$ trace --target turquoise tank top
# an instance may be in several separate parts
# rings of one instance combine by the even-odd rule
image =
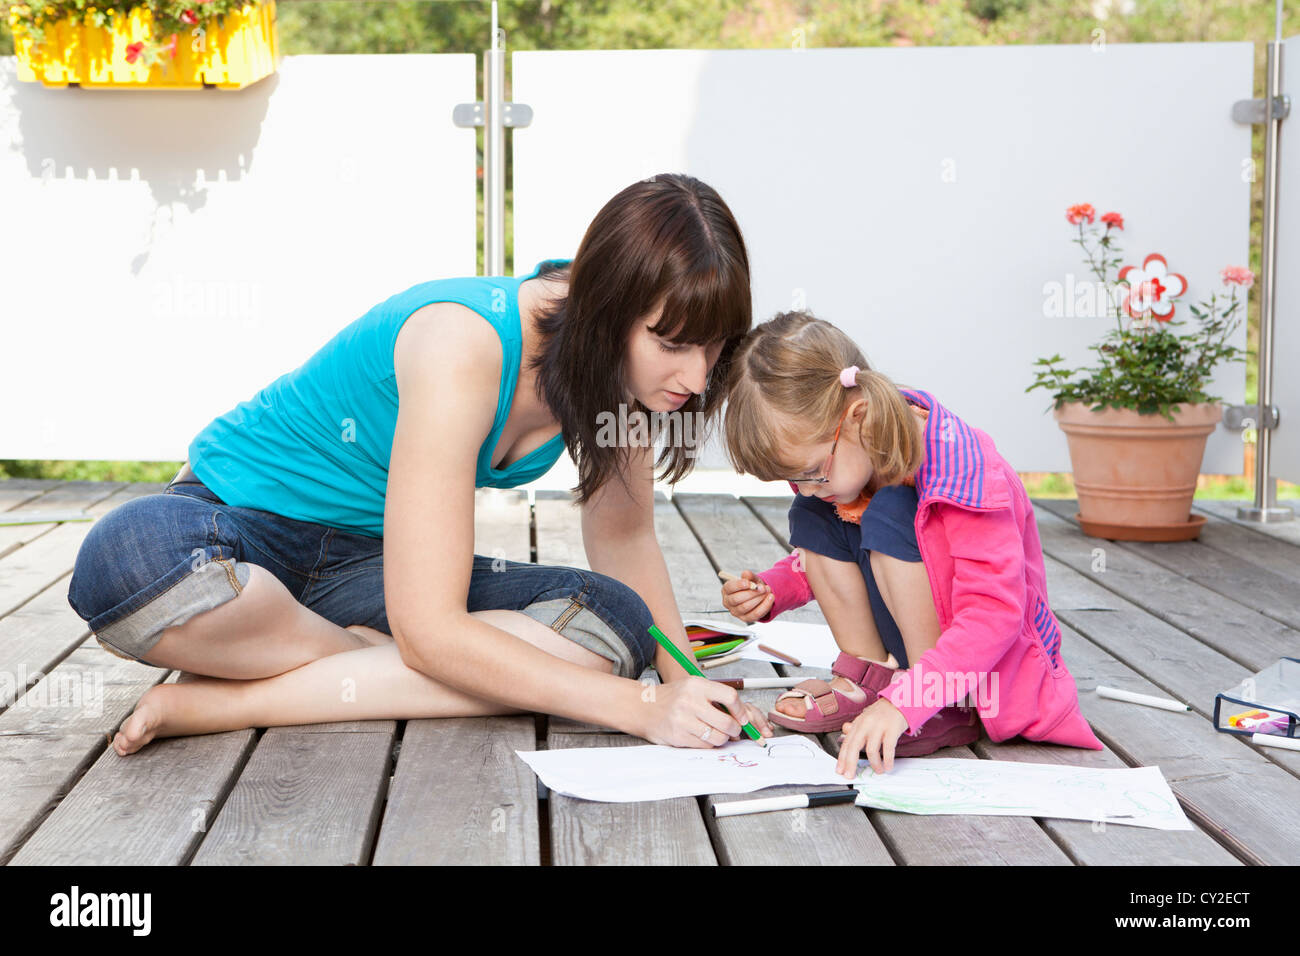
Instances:
[[[378,538],[383,536],[384,496],[399,403],[393,357],[397,333],[410,315],[429,303],[446,301],[464,304],[493,325],[500,338],[504,357],[495,420],[477,456],[476,487],[512,488],[533,480],[548,471],[565,449],[560,434],[502,470],[490,466],[515,393],[523,350],[517,290],[524,280],[537,276],[550,262],[563,267],[571,259],[543,260],[529,276],[448,278],[420,283],[387,299],[335,335],[300,367],[283,375],[248,400],[210,422],[190,443],[187,458],[196,476],[229,505],[261,510]]]

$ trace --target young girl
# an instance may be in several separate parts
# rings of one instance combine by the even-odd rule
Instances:
[[[845,731],[837,769],[851,778],[863,748],[875,772],[892,770],[893,757],[918,755],[979,740],[982,725],[994,742],[1016,737],[1101,750],[1102,746],[1079,711],[1076,686],[1060,655],[1060,630],[1047,602],[1044,564],[1032,506],[1018,476],[985,433],[965,423],[926,392],[900,388],[868,366],[863,354],[841,330],[804,312],[790,312],[762,324],[744,340],[733,361],[725,423],[729,455],[737,470],[767,480],[787,479],[798,493],[789,512],[791,555],[761,575],[750,571],[723,586],[724,605],[742,621],[765,621],[816,597],[841,651],[829,682],[808,679],[777,699],[772,721],[803,732]]]

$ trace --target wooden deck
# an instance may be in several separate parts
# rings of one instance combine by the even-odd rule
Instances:
[[[1063,654],[1078,683],[1084,713],[1108,749],[1098,752],[1015,741],[941,751],[937,756],[1067,763],[1095,767],[1159,766],[1197,829],[1175,833],[1056,819],[912,815],[844,806],[713,820],[706,810],[713,797],[608,805],[546,794],[513,750],[542,747],[619,746],[638,741],[604,729],[541,716],[437,720],[387,720],[274,728],[156,741],[131,757],[119,758],[106,741],[147,687],[178,675],[114,657],[101,649],[66,601],[68,578],[89,522],[0,527],[0,777],[0,862],[16,864],[705,864],[763,863],[1096,865],[1101,864],[1300,864],[1300,831],[1289,816],[1261,808],[1300,806],[1300,753],[1258,748],[1212,729],[1214,694],[1300,647],[1300,525],[1262,529],[1235,523],[1232,506],[1206,503],[1210,520],[1197,543],[1121,544],[1086,538],[1069,519],[1074,502],[1036,502],[1054,609],[1064,629]],[[657,503],[656,524],[683,613],[698,616],[721,611],[715,569],[764,568],[787,552],[785,500],[680,495]],[[13,480],[0,483],[0,510],[84,508],[99,516],[133,496],[160,492],[158,485]],[[480,492],[476,551],[526,562],[530,557],[530,508],[521,493]],[[534,511],[536,561],[585,566],[576,513],[565,497],[538,495]],[[1095,697],[1098,682],[1187,700],[1195,712],[1178,714]],[[786,670],[750,662],[719,669],[719,676],[757,676]],[[778,691],[746,693],[767,708]],[[790,616],[820,621],[815,604]]]

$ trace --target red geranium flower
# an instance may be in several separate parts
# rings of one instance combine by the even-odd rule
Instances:
[[[180,19],[185,23],[191,25],[195,24],[199,21],[193,9],[187,9],[180,14]]]
[[[1255,277],[1252,271],[1245,267],[1235,266],[1230,266],[1221,271],[1221,275],[1222,281],[1226,284],[1232,284],[1239,285],[1249,288],[1253,283]]]
[[[1101,217],[1101,221],[1105,224],[1119,229],[1123,229],[1123,219],[1121,215],[1115,212],[1108,212]]]
[[[1077,224],[1086,219],[1090,225],[1095,221],[1095,212],[1093,207],[1089,204],[1078,204],[1068,208],[1067,213],[1067,220],[1072,224]]]
[[[173,33],[170,38],[169,42],[163,49],[168,52],[169,56],[174,59],[176,51],[177,38],[177,34]]]
[[[144,46],[143,42],[135,42],[127,46],[126,51],[126,59],[128,63],[134,63],[136,59],[140,56]]]

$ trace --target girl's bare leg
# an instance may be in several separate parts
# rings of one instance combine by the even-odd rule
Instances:
[[[889,657],[878,632],[870,606],[866,583],[859,565],[855,562],[842,561],[799,548],[811,589],[841,650],[864,660],[883,662]],[[803,717],[806,710],[805,700],[788,697],[777,705],[777,711],[796,717]],[[850,682],[837,676],[832,678],[830,686],[845,693],[854,694],[859,690]]]
[[[909,665],[914,665],[923,653],[937,644],[941,631],[927,573],[923,563],[905,561],[873,551],[870,558],[872,571],[883,600],[900,631],[907,653]]]
[[[326,656],[280,675],[254,680],[230,680],[195,677],[176,684],[159,684],[145,693],[112,742],[119,755],[129,755],[156,737],[202,734],[247,728],[343,720],[483,716],[519,712],[502,704],[477,698],[449,687],[405,665],[394,641]],[[516,611],[494,610],[474,614],[559,658],[611,673],[614,663],[578,645],[526,615]]]
[[[370,627],[350,632],[302,605],[268,569],[252,564],[250,581],[238,596],[181,624],[166,629],[144,659],[154,665],[217,678],[252,679],[285,673],[319,658],[376,644],[383,635]]]

